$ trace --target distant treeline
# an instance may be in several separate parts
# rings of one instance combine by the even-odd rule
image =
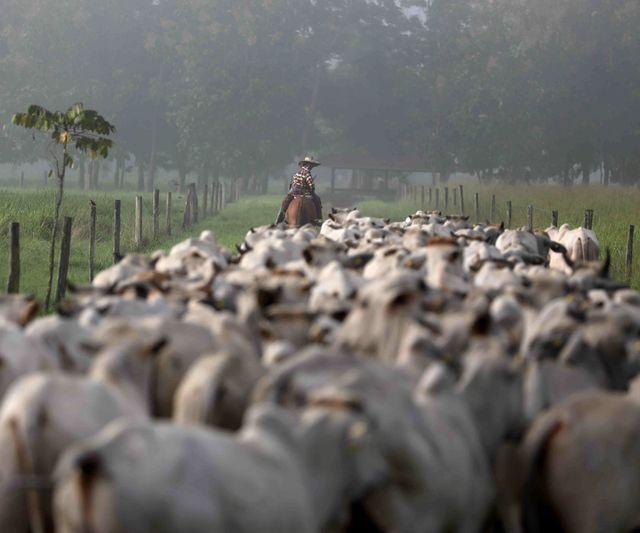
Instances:
[[[263,179],[280,171],[293,157],[311,149],[319,155],[338,152],[419,157],[445,181],[452,172],[470,172],[488,180],[556,180],[567,184],[583,180],[598,168],[605,183],[638,183],[640,174],[640,1],[624,0],[308,0],[3,0],[0,21],[0,162],[19,163],[44,158],[48,149],[10,124],[11,114],[35,103],[56,109],[81,101],[105,115],[118,129],[109,179],[118,188],[126,171],[136,172],[138,189],[153,190],[158,167],[173,170],[183,183],[189,171],[204,181],[221,176]],[[85,186],[99,180],[98,171],[80,158],[79,179]]]

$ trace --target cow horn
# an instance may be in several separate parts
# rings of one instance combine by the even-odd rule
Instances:
[[[608,278],[599,279],[594,282],[594,287],[600,289],[608,291],[615,291],[625,289],[629,287],[627,284]]]
[[[611,248],[607,247],[605,253],[605,259],[603,264],[600,270],[600,276],[605,278],[609,278],[610,272],[611,260],[611,256],[610,249]]]
[[[527,264],[537,265],[541,265],[545,263],[545,259],[540,255],[538,254],[534,254],[522,253],[524,254],[520,254],[521,259]]]

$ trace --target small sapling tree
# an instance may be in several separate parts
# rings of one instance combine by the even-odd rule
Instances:
[[[49,149],[51,164],[50,176],[55,175],[57,179],[57,188],[52,235],[50,245],[48,283],[45,303],[45,307],[49,309],[53,278],[55,253],[60,213],[64,192],[64,182],[67,168],[73,168],[74,160],[70,152],[71,147],[86,153],[93,158],[106,158],[112,145],[112,140],[107,137],[115,132],[115,127],[94,110],[85,109],[82,103],[77,103],[69,108],[66,112],[50,111],[40,106],[34,105],[30,106],[26,113],[17,113],[13,115],[12,120],[13,124],[29,129],[49,133],[52,139]]]

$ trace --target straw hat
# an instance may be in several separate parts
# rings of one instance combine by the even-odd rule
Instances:
[[[306,157],[298,162],[298,166],[306,165],[310,165],[313,169],[313,167],[321,165],[321,163],[316,160],[311,156],[304,156]]]

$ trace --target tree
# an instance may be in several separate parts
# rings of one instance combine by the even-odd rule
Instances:
[[[13,124],[32,130],[36,130],[46,133],[50,133],[51,140],[49,149],[51,168],[49,175],[55,174],[58,186],[55,203],[53,226],[49,258],[49,273],[45,305],[47,309],[50,304],[54,265],[54,260],[60,213],[64,192],[64,182],[67,168],[73,168],[74,160],[70,152],[70,148],[74,148],[80,152],[88,153],[91,158],[95,159],[99,157],[106,158],[112,145],[112,141],[107,137],[115,132],[115,127],[94,110],[85,109],[82,103],[78,103],[68,108],[65,112],[57,111],[53,112],[37,105],[30,106],[26,113],[17,113],[13,115],[12,120]]]

